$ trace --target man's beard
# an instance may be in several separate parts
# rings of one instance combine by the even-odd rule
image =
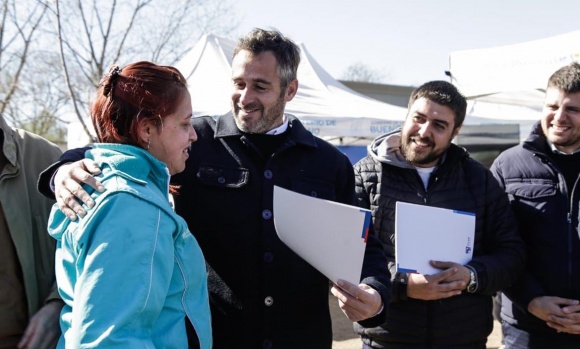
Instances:
[[[435,143],[431,140],[426,138],[414,137],[410,137],[403,134],[401,141],[401,153],[405,159],[409,162],[414,165],[422,165],[429,164],[439,159],[445,149],[440,152],[434,151]],[[428,151],[419,153],[411,148],[413,142],[412,138],[417,138],[423,142],[428,144],[430,148]]]
[[[234,103],[233,109],[234,119],[237,126],[240,130],[246,133],[262,134],[266,133],[276,127],[281,122],[284,111],[285,104],[284,97],[280,96],[275,105],[268,109],[264,109],[263,105],[259,103],[253,103],[248,105],[243,108],[249,110],[254,109],[258,109],[260,116],[258,119],[250,123],[242,121],[239,117],[240,108]]]

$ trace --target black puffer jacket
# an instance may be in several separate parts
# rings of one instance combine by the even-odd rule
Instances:
[[[525,262],[523,242],[517,233],[517,227],[506,196],[488,169],[468,156],[465,150],[453,144],[446,152],[443,160],[431,175],[426,191],[417,171],[401,157],[399,150],[400,131],[377,138],[369,148],[369,155],[355,165],[355,175],[357,195],[361,206],[372,210],[375,230],[383,244],[388,258],[393,284],[392,302],[389,306],[387,323],[381,327],[365,329],[355,324],[355,329],[366,343],[378,348],[396,348],[411,344],[428,347],[432,345],[442,347],[454,345],[465,345],[486,339],[493,327],[491,294],[510,284],[522,270]],[[395,222],[395,204],[399,201],[476,213],[476,226],[473,259],[469,264],[477,271],[478,289],[472,294],[466,293],[450,298],[434,301],[426,301],[408,298],[406,290],[408,275],[396,273],[394,232]]]
[[[545,137],[538,122],[533,129],[531,134],[525,142],[504,152],[497,158],[492,166],[492,171],[508,194],[510,201],[520,225],[520,231],[526,244],[530,257],[527,262],[525,277],[521,279],[505,292],[509,297],[502,297],[502,319],[529,331],[556,334],[556,331],[550,328],[542,321],[527,312],[527,306],[532,299],[539,296],[557,296],[572,299],[580,299],[580,239],[579,235],[580,175],[576,180],[573,188],[567,188],[564,178],[557,166],[547,154],[550,150]],[[563,338],[569,335],[557,334]]]

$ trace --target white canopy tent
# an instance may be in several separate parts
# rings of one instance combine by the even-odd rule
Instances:
[[[313,134],[324,138],[339,137],[352,137],[373,138],[400,126],[406,114],[406,109],[369,98],[348,88],[330,76],[314,59],[303,44],[299,44],[301,51],[301,61],[298,71],[299,89],[293,100],[286,105],[286,112],[297,116]],[[230,109],[231,79],[231,63],[235,42],[210,34],[203,36],[191,51],[186,54],[176,66],[187,79],[192,98],[193,116],[208,115],[219,115],[227,113]]]
[[[449,56],[449,70],[452,81],[470,101],[466,124],[498,124],[515,123],[520,126],[520,139],[526,139],[532,124],[540,119],[545,89],[549,76],[559,68],[574,61],[580,61],[580,30],[536,41],[498,47],[452,52]]]
[[[512,45],[481,49],[452,52],[449,57],[449,65],[451,76],[454,82],[468,98],[479,97],[498,93],[530,91],[545,89],[548,78],[557,69],[574,61],[580,61],[580,30],[544,39]],[[520,106],[525,101],[519,100]]]
[[[293,100],[287,104],[285,111],[298,117],[313,134],[326,139],[339,138],[364,138],[371,139],[400,126],[406,115],[406,108],[392,105],[367,97],[348,88],[330,76],[311,56],[303,44],[299,44],[301,51],[301,61],[298,71],[299,89]],[[193,116],[212,115],[221,115],[230,111],[231,77],[231,63],[235,42],[210,34],[203,36],[193,48],[175,65],[186,78],[188,82],[188,88],[192,97]],[[79,122],[74,122],[69,125],[68,134],[68,147],[72,148],[86,145],[89,139],[84,133]]]
[[[507,137],[508,135],[512,136],[513,129],[509,129],[498,127],[505,125],[515,125],[519,128],[514,138],[520,141],[527,138],[532,127],[541,117],[542,104],[544,92],[537,91],[535,99],[531,98],[524,103],[518,104],[516,96],[520,93],[505,93],[495,94],[484,97],[469,98],[467,111],[464,125],[469,126],[477,126],[496,125],[495,130],[495,138]],[[504,99],[510,96],[515,96],[513,100],[508,99],[503,101],[497,101],[492,97],[499,96]],[[535,106],[530,105],[532,101],[536,102]],[[493,128],[488,129],[493,130]]]

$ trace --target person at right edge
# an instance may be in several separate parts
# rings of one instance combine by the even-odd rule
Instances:
[[[521,144],[505,151],[493,163],[491,170],[507,193],[519,224],[519,229],[530,255],[524,273],[513,286],[503,291],[501,315],[505,349],[521,348],[580,349],[580,249],[579,226],[580,178],[580,64],[573,63],[557,70],[548,80],[542,118],[534,126],[527,140]]]
[[[415,89],[410,98],[407,117],[401,129],[378,137],[368,148],[369,154],[355,165],[356,188],[359,205],[372,211],[374,228],[385,248],[392,277],[392,297],[385,324],[379,327],[365,329],[355,323],[355,329],[363,341],[363,348],[387,348],[486,349],[487,338],[493,329],[492,298],[494,293],[508,286],[522,272],[525,262],[525,252],[523,242],[517,231],[517,226],[507,198],[489,170],[469,156],[466,150],[450,142],[459,132],[466,114],[466,100],[452,84],[444,81],[430,81]],[[395,210],[397,201],[469,212],[476,214],[473,257],[466,265],[445,261],[430,261],[441,272],[430,275],[396,272],[395,255]]]

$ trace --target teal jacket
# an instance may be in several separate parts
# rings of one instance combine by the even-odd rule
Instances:
[[[201,349],[212,348],[211,325],[204,258],[198,245],[183,219],[174,213],[169,203],[169,173],[166,166],[140,147],[115,144],[97,144],[85,157],[95,160],[103,170],[99,178],[107,190],[102,193],[92,192],[95,205],[84,218],[72,222],[62,214],[56,205],[52,209],[48,232],[57,240],[56,275],[59,292],[65,303],[61,316],[62,335],[57,348],[187,348],[185,317],[189,318],[196,331]]]

